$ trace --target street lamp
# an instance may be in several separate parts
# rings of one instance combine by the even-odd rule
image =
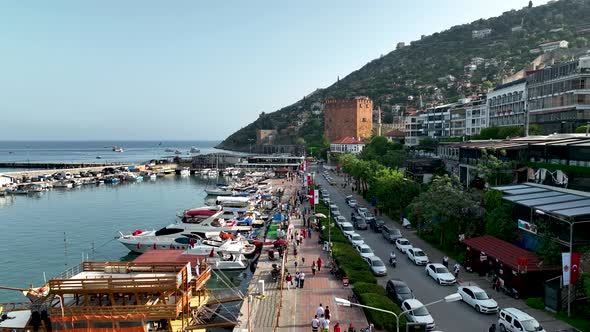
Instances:
[[[458,301],[462,299],[461,295],[458,293],[454,293],[443,297],[445,298],[426,304],[425,304],[420,307],[409,310],[402,311],[399,315],[391,311],[379,308],[363,305],[356,303],[351,302],[348,300],[342,298],[334,297],[334,302],[335,300],[336,305],[345,306],[356,306],[369,309],[391,314],[395,316],[396,320],[396,331],[399,332],[399,317],[413,310],[420,308],[425,307],[442,302],[449,303]]]
[[[322,213],[316,213],[314,216],[317,218],[324,218],[328,218],[328,225],[329,235],[328,248],[328,252],[331,252],[331,245],[332,247],[331,240],[331,229],[332,225],[330,217],[331,214],[329,209],[329,215],[330,216],[326,217],[326,215]]]

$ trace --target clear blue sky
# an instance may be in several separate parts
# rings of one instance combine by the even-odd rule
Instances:
[[[258,1],[252,0],[196,1],[102,0],[40,1],[0,1],[0,140],[25,139],[221,139],[256,119],[260,112],[271,112],[296,101],[319,87],[325,87],[377,57],[394,49],[397,42],[416,40],[423,34],[429,34],[484,17],[496,16],[505,11],[527,5],[527,0],[474,1],[470,0],[373,1],[343,0]],[[535,6],[548,1],[534,1]]]

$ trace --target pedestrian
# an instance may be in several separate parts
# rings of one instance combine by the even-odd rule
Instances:
[[[294,285],[293,284],[292,277],[290,273],[287,273],[287,275],[285,279],[286,281],[288,291],[289,289],[290,291],[290,287]]]
[[[297,259],[296,258],[294,261],[294,266],[297,271],[298,263]]]
[[[326,319],[323,320],[322,325],[323,332],[329,332],[329,328],[330,320],[326,318]]]
[[[331,313],[329,307],[330,306],[326,306],[324,312],[324,316],[326,319],[330,319],[331,315]]]
[[[449,260],[448,256],[444,256],[443,259],[442,265],[443,264],[448,270],[449,264]]]
[[[308,225],[307,233],[309,238],[311,238],[312,234],[312,229],[310,225]]]
[[[302,256],[301,259],[302,260],[301,267],[303,267],[305,262],[305,257]]]
[[[325,317],[324,316],[324,309],[321,303],[320,303],[316,310],[316,315],[321,318]]]
[[[301,236],[298,232],[295,236],[296,245],[299,246],[301,242]]]
[[[498,292],[500,291],[501,285],[501,281],[499,277],[496,277],[496,280],[494,286],[495,286],[495,290]]]
[[[349,325],[348,331],[346,332],[353,332],[355,331],[352,321]]]
[[[321,271],[322,263],[321,257],[318,257],[317,262],[317,269],[319,273]]]
[[[312,263],[311,269],[312,271],[312,275],[315,276],[316,270],[316,263],[314,260]]]
[[[492,324],[489,329],[488,332],[494,332],[496,331],[496,327],[495,323],[492,323]]]
[[[318,319],[318,315],[315,315],[311,322],[311,324],[312,332],[318,332],[320,325],[320,323]]]
[[[295,288],[299,288],[300,282],[300,273],[298,270],[295,275]]]
[[[341,328],[340,327],[339,322],[337,322],[334,327],[334,332],[341,332]]]
[[[460,268],[460,264],[459,266],[458,262],[454,265],[453,269],[455,277],[455,279],[458,279]]]
[[[302,288],[304,287],[305,275],[305,274],[302,270],[299,276],[299,287]]]

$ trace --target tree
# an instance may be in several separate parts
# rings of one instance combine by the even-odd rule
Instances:
[[[586,133],[588,130],[588,125],[582,125],[580,126],[575,129],[575,133]]]
[[[486,209],[484,217],[485,229],[485,233],[509,242],[513,241],[516,237],[515,228],[515,223],[512,217],[512,205],[508,203],[502,203],[502,204],[490,210]]]
[[[478,166],[478,172],[481,174],[488,184],[496,186],[499,185],[511,183],[513,179],[513,161],[505,161],[496,156],[496,154],[503,156],[507,154],[505,150],[496,151],[495,149],[481,149],[481,157]]]

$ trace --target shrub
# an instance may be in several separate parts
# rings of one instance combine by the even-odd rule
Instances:
[[[361,271],[349,269],[344,268],[346,269],[343,269],[351,284],[355,284],[359,282],[376,283],[377,281],[374,275],[369,271]]]
[[[360,294],[360,301],[365,305],[386,310],[393,312],[399,316],[401,312],[400,308],[397,305],[384,295],[371,293]],[[368,320],[374,324],[377,329],[384,329],[388,331],[396,331],[396,319],[392,314],[364,308],[365,314]],[[405,329],[406,322],[404,317],[399,317],[400,331],[406,330]]]
[[[530,307],[535,309],[544,310],[545,308],[545,306],[543,298],[539,297],[532,297],[534,298],[529,298],[525,300],[525,303]]]
[[[367,294],[372,293],[374,294],[385,295],[385,289],[383,286],[376,284],[366,282],[362,282],[358,281],[360,282],[355,283],[353,289],[353,291],[357,297],[358,298],[360,298],[362,294]]]

